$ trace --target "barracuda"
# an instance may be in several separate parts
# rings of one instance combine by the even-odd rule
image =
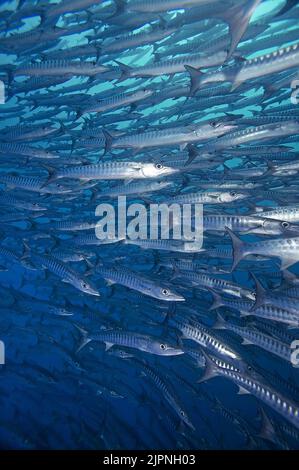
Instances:
[[[227,329],[232,331],[236,333],[243,338],[243,345],[249,345],[253,344],[288,362],[292,361],[291,360],[291,355],[292,351],[289,345],[282,342],[276,339],[253,328],[245,326],[240,326],[234,323],[224,321],[222,317],[218,313],[217,320],[212,327],[215,329]]]
[[[233,261],[232,270],[234,270],[242,259],[251,254],[273,257],[279,257],[281,261],[281,269],[285,269],[299,261],[299,237],[267,240],[251,243],[244,242],[240,239],[227,227],[225,227],[231,238],[233,246]]]
[[[107,67],[100,65],[95,62],[82,62],[84,61],[76,62],[77,61],[70,62],[62,60],[55,60],[51,61],[43,61],[32,64],[21,66],[16,69],[14,73],[15,76],[35,76],[39,77],[41,76],[74,75],[82,75],[93,76],[105,72],[109,69]]]
[[[83,340],[77,351],[79,351],[91,341],[104,342],[106,347],[106,351],[115,345],[129,347],[153,354],[163,356],[174,356],[184,354],[184,353],[181,349],[173,347],[163,340],[134,332],[118,330],[105,330],[95,333],[90,334],[83,329],[75,325],[83,335]]]
[[[142,293],[151,297],[165,301],[174,301],[176,302],[185,300],[183,296],[175,292],[173,289],[154,281],[151,279],[121,266],[107,266],[100,264],[98,264],[95,269],[95,273],[98,274],[109,282],[109,284],[119,284]]]
[[[169,321],[170,325],[178,329],[183,334],[183,338],[190,339],[194,341],[202,346],[207,349],[214,354],[224,356],[234,360],[240,359],[238,353],[228,346],[214,335],[212,330],[196,322],[189,323],[188,321],[181,317],[177,315],[170,317]]]
[[[200,123],[196,125],[192,125],[183,127],[176,127],[167,129],[147,131],[141,133],[124,135],[114,139],[105,131],[106,143],[106,151],[116,148],[129,148],[142,149],[150,147],[156,147],[172,145],[180,145],[181,148],[185,148],[188,143],[204,141],[210,138],[219,136],[224,134],[235,128],[234,124],[220,123],[213,121],[206,123]]]
[[[103,163],[68,167],[57,171],[49,167],[47,168],[50,175],[46,183],[47,185],[56,180],[62,178],[70,178],[86,180],[107,180],[128,179],[126,180],[134,179],[157,178],[169,175],[178,172],[178,170],[170,167],[164,166],[160,163],[152,164],[154,163],[131,162],[109,162]]]
[[[47,255],[41,255],[37,253],[31,251],[29,247],[25,244],[25,252],[23,255],[22,259],[26,259],[28,258],[37,266],[48,270],[61,279],[62,281],[70,284],[77,289],[81,291],[94,296],[98,296],[100,295],[97,289],[86,279],[79,273],[71,269],[65,264],[54,257]]]
[[[229,66],[222,70],[204,74],[200,71],[187,65],[186,68],[190,75],[191,79],[190,94],[194,95],[199,88],[208,83],[217,83],[229,81],[232,82],[232,89],[236,89],[238,87],[244,82],[251,79],[263,77],[291,68],[298,67],[299,63],[299,44],[295,44],[295,45],[280,49],[272,53],[260,56],[253,59],[247,60],[244,64],[235,66]]]
[[[250,375],[236,372],[227,367],[226,368],[217,366],[207,355],[208,354],[204,353],[206,361],[206,368],[204,376],[198,382],[203,382],[213,377],[218,376],[226,377],[228,379],[234,382],[239,388],[239,394],[251,394],[263,402],[289,422],[299,429],[299,409],[296,403],[295,403],[290,399],[285,397],[270,386],[261,382],[261,379],[256,379]]]
[[[292,312],[288,309],[269,304],[263,304],[254,309],[254,302],[249,300],[241,299],[235,299],[223,297],[217,293],[213,291],[213,296],[214,300],[212,306],[211,304],[210,310],[214,310],[219,308],[223,306],[239,311],[241,316],[248,316],[253,315],[257,317],[282,323],[291,326],[299,327],[299,308],[297,312]]]
[[[99,112],[105,112],[119,107],[126,106],[130,105],[134,103],[145,99],[153,95],[153,91],[144,89],[142,90],[138,90],[131,93],[124,93],[112,96],[108,98],[98,101],[83,109],[82,114],[88,113]]]

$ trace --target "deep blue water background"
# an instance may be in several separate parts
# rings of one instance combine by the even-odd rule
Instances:
[[[99,289],[103,295],[98,303],[87,296],[79,295],[75,289],[40,271],[29,271],[17,265],[8,265],[8,271],[0,272],[0,338],[6,345],[6,363],[0,371],[0,448],[9,448],[127,449],[138,448],[247,448],[248,444],[231,423],[212,409],[206,394],[213,401],[217,396],[225,406],[246,421],[249,433],[257,434],[259,430],[258,403],[254,397],[236,395],[235,384],[218,377],[203,385],[195,383],[202,373],[184,356],[164,358],[152,356],[139,352],[135,354],[155,368],[172,385],[196,427],[196,433],[178,433],[178,420],[158,389],[149,381],[145,380],[131,363],[107,353],[102,343],[93,343],[77,354],[76,350],[80,341],[80,333],[73,324],[77,322],[89,329],[100,328],[103,323],[110,322],[125,329],[158,335],[165,335],[165,327],[162,323],[166,306],[118,286],[114,296],[104,282],[98,281]],[[71,318],[52,316],[33,309],[29,314],[16,306],[20,291],[57,305],[64,297],[75,311]],[[258,360],[258,365],[298,382],[297,370],[266,354],[261,355],[258,348],[251,346],[247,355]],[[153,253],[126,246],[118,249],[117,255],[126,254],[126,264],[140,271],[150,271],[155,261]],[[8,235],[0,228],[6,246],[22,255],[21,234],[22,224],[16,224],[16,238],[12,229]],[[151,46],[146,46],[134,57],[129,58],[128,63],[138,66],[147,63],[151,55]],[[18,119],[1,119],[0,128],[14,125],[35,113],[27,108]],[[248,274],[238,271],[237,277],[238,283],[252,287]],[[90,94],[113,89],[110,82],[89,89]],[[259,16],[281,1],[265,1],[258,11]],[[0,63],[4,66],[14,61],[16,56],[0,54]],[[104,259],[110,259],[114,254],[115,246],[103,247]],[[18,33],[34,27],[34,20],[27,20]],[[271,448],[272,444],[258,441],[257,448]],[[13,96],[5,106],[15,106],[18,100]],[[75,44],[81,37],[67,37],[67,42]],[[119,123],[119,129],[129,129],[130,122]],[[13,160],[10,168],[6,165],[5,171],[14,172]],[[16,7],[17,2],[9,2],[11,10]],[[231,161],[231,166],[237,165],[237,159]],[[252,106],[248,114],[259,107]],[[4,9],[8,2],[0,2]],[[269,412],[279,422],[279,417]],[[61,120],[67,117],[61,113]],[[186,380],[184,385],[179,377]],[[149,320],[157,322],[153,326]],[[78,78],[71,81],[77,84]],[[256,51],[258,55],[265,51]]]

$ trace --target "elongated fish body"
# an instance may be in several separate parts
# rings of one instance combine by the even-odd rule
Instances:
[[[57,306],[44,302],[35,301],[33,302],[32,300],[28,301],[22,299],[18,301],[18,305],[20,306],[22,310],[29,313],[33,313],[37,310],[42,313],[50,314],[51,315],[68,316],[72,316],[73,314],[74,313],[62,307]]]
[[[135,68],[128,67],[118,61],[122,72],[121,80],[124,80],[128,78],[139,77],[154,77],[164,75],[172,75],[176,73],[181,73],[186,71],[185,66],[200,67],[206,68],[221,65],[227,58],[227,51],[221,51],[213,54],[214,55],[198,54],[189,55],[154,63],[150,65],[147,65]]]
[[[154,42],[170,36],[175,32],[175,28],[156,28],[151,31],[144,32],[131,34],[130,35],[122,36],[113,39],[113,41],[101,44],[100,48],[102,53],[107,53],[119,51],[140,46]]]
[[[192,246],[192,242],[186,243],[181,240],[165,240],[161,239],[155,240],[150,239],[146,240],[137,239],[133,240],[129,239],[124,240],[124,244],[130,244],[138,246],[143,249],[163,250],[173,252],[179,252],[188,253],[188,247]],[[189,252],[193,252],[192,248]]]
[[[235,126],[223,123],[216,127],[212,121],[212,123],[193,125],[194,126],[179,127],[170,129],[147,131],[142,133],[127,135],[119,137],[113,141],[111,147],[114,148],[136,148],[141,149],[145,148],[165,145],[186,144],[192,142],[197,142],[202,141],[224,134],[234,128]]]
[[[191,7],[197,7],[211,3],[209,0],[184,0],[180,1],[176,0],[163,0],[159,2],[158,0],[132,0],[127,4],[127,8],[129,11],[144,12],[161,12],[171,10],[181,9]]]
[[[180,403],[178,398],[169,383],[157,373],[154,369],[138,360],[138,363],[141,367],[144,374],[152,380],[156,387],[160,390],[162,394],[165,399],[174,410],[182,421],[194,430],[193,426],[182,406]]]
[[[168,301],[185,301],[184,297],[178,294],[171,289],[165,286],[161,286],[160,284],[155,282],[149,278],[144,277],[126,268],[120,267],[109,267],[98,265],[95,272],[99,274],[108,281],[112,283],[120,284],[131,289],[136,290],[144,294],[161,300]]]
[[[128,331],[116,330],[103,330],[103,331],[89,335],[87,335],[80,349],[86,344],[91,341],[95,341],[104,342],[106,346],[106,350],[108,350],[115,345],[129,347],[153,354],[164,356],[180,355],[185,353],[181,349],[172,347],[168,343],[150,336]]]
[[[286,176],[296,175],[299,170],[299,165],[298,161],[293,161],[293,162],[274,164],[276,165],[271,164],[269,172],[273,174],[275,176],[281,176],[279,175]]]
[[[145,183],[141,182],[126,184],[117,185],[105,190],[95,193],[95,198],[110,197],[116,197],[120,195],[128,195],[141,194],[159,191],[173,185],[169,182],[165,181],[158,182],[154,181],[150,181]]]
[[[82,275],[71,269],[65,264],[54,257],[47,255],[41,255],[37,253],[31,253],[26,254],[28,255],[35,265],[39,266],[48,270],[65,282],[70,284],[81,291],[88,294],[96,296],[100,295],[98,292]]]
[[[176,315],[175,317],[171,317],[170,324],[174,326],[181,332],[184,338],[192,340],[208,350],[214,354],[222,356],[235,360],[239,359],[238,354],[232,349],[216,337],[213,333],[209,328],[205,327],[199,323],[192,322],[192,324],[187,321],[183,318]]]
[[[297,404],[290,399],[285,397],[270,386],[261,381],[261,379],[257,379],[248,374],[246,374],[232,370],[228,367],[219,367],[212,362],[212,360],[205,355],[207,363],[206,374],[200,381],[203,381],[214,376],[222,376],[234,382],[240,388],[240,394],[247,393],[253,395],[279,414],[296,428],[299,429],[299,409]]]
[[[101,100],[94,104],[84,109],[82,113],[104,112],[120,107],[129,105],[142,100],[151,96],[154,93],[150,90],[143,89],[145,90],[136,91],[131,93],[124,93],[117,95],[115,95],[109,98]]]
[[[43,211],[47,210],[47,207],[39,204],[35,202],[31,202],[30,200],[24,200],[20,198],[18,198],[14,196],[9,193],[0,193],[0,206],[4,206],[15,207],[18,209],[23,209],[31,211]]]
[[[217,321],[214,327],[219,328],[226,328],[236,333],[242,337],[244,344],[253,344],[258,346],[263,349],[290,363],[292,350],[291,351],[290,345],[284,343],[268,335],[253,328],[240,326],[231,322],[223,322],[222,319]]]
[[[64,169],[53,171],[47,182],[47,184],[60,178],[71,178],[85,180],[101,180],[134,179],[157,178],[169,175],[178,171],[178,170],[158,164],[133,162],[108,162],[105,163],[68,167]]]
[[[24,75],[29,76],[35,76],[39,77],[43,76],[76,75],[82,75],[93,76],[104,72],[108,70],[106,66],[99,65],[95,62],[70,62],[62,60],[55,60],[51,61],[45,61],[39,62],[25,66],[21,66],[17,68],[14,74],[16,76],[20,76]]]
[[[282,207],[269,211],[263,211],[262,213],[263,217],[268,218],[270,218],[278,220],[282,220],[288,222],[294,223],[299,222],[299,206],[285,206],[287,207]]]
[[[98,246],[106,244],[116,243],[120,241],[121,241],[121,239],[115,238],[116,239],[111,239],[107,238],[104,240],[99,239],[95,234],[96,233],[92,233],[88,234],[80,235],[77,236],[68,243],[73,244],[78,246],[82,246],[86,245],[91,246]]]
[[[66,1],[50,6],[46,11],[46,17],[47,19],[53,17],[59,16],[63,14],[68,13],[84,10],[97,3],[95,0],[64,0]]]
[[[75,231],[90,230],[95,228],[97,223],[97,221],[90,222],[85,220],[81,221],[71,220],[63,220],[59,221],[56,221],[51,223],[51,227],[50,228],[55,230],[62,231]]]
[[[248,60],[242,65],[228,67],[220,71],[203,74],[199,71],[190,69],[187,63],[187,68],[191,76],[191,86],[190,93],[194,94],[198,88],[205,84],[219,82],[229,81],[233,83],[233,88],[235,88],[244,82],[251,79],[263,77],[292,68],[299,66],[299,44],[295,44],[295,45],[280,49],[274,52]]]
[[[15,155],[45,159],[56,159],[60,156],[42,148],[37,148],[31,147],[18,143],[4,143],[0,142],[0,154],[4,153],[10,155]]]
[[[287,231],[290,226],[285,227],[283,223],[279,220],[264,218],[263,216],[231,215],[205,215],[203,218],[203,226],[205,231],[217,231],[224,232],[226,227],[233,231],[269,235],[278,235]],[[295,226],[293,230],[297,230]],[[256,254],[262,254],[261,252]]]
[[[296,134],[299,133],[299,123],[291,120],[287,120],[286,122],[275,123],[271,124],[271,123],[259,126],[253,128],[249,128],[244,130],[236,131],[227,135],[217,139],[217,141],[212,142],[205,145],[202,150],[204,152],[206,151],[211,152],[218,151],[228,147],[232,147],[244,144],[253,141],[259,141],[272,138],[270,137],[277,137]]]
[[[185,278],[189,280],[193,283],[199,286],[209,289],[211,288],[221,292],[224,292],[231,295],[239,297],[246,296],[244,297],[252,298],[252,292],[248,289],[241,287],[234,283],[220,278],[215,278],[207,274],[203,274],[198,272],[186,271],[182,271],[176,274],[179,276]]]
[[[257,317],[282,323],[292,326],[299,326],[299,311],[295,312],[276,306],[277,305],[265,304],[261,305],[253,310],[254,302],[246,299],[237,299],[222,297],[214,293],[214,301],[209,310],[213,310],[222,306],[231,308],[240,312],[241,316],[246,316],[253,315]]]
[[[299,261],[299,237],[274,239],[266,240],[250,243],[241,241],[227,226],[227,230],[231,237],[233,244],[233,250],[234,256],[232,269],[235,269],[241,259],[251,254],[273,257],[279,257],[281,260],[281,268],[284,269],[294,264]]]
[[[195,193],[181,194],[172,198],[166,201],[170,204],[172,203],[189,204],[197,203],[208,204],[214,204],[229,203],[235,201],[241,200],[247,197],[247,195],[243,193],[234,191],[228,192],[219,192],[211,191],[209,192],[201,192]]]
[[[59,132],[59,129],[48,126],[44,126],[39,128],[28,128],[21,126],[19,126],[5,133],[0,139],[6,141],[6,142],[15,141],[23,142],[27,141],[40,140],[40,138]]]

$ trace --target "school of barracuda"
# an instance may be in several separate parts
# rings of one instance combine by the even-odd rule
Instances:
[[[4,85],[6,103],[0,104],[0,236],[0,338],[5,345],[5,364],[0,367],[0,449],[299,449],[299,369],[291,362],[292,344],[299,339],[299,210],[298,199],[299,101],[295,101],[299,78],[299,2],[292,0],[60,0],[7,0],[0,5],[0,78]],[[203,204],[203,247],[197,250],[183,240],[119,239],[102,241],[95,235],[97,205],[104,202],[117,206],[117,196],[127,196],[127,203]]]

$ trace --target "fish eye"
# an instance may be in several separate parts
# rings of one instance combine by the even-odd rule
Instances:
[[[87,284],[83,282],[82,285],[83,288],[87,288]]]
[[[281,224],[283,228],[288,228],[289,227],[289,223],[284,221],[281,223]]]
[[[233,191],[229,194],[233,197],[234,197],[238,194],[234,191]]]
[[[162,294],[166,296],[170,294],[169,293],[168,289],[162,289]]]
[[[186,417],[186,415],[184,411],[182,410],[181,409],[180,414],[182,417]]]
[[[248,364],[247,369],[248,371],[252,371],[252,367],[249,365]]]
[[[159,170],[163,168],[163,165],[161,163],[157,163],[155,166],[155,168]]]
[[[160,349],[165,350],[166,349],[166,345],[164,344],[160,344]]]

